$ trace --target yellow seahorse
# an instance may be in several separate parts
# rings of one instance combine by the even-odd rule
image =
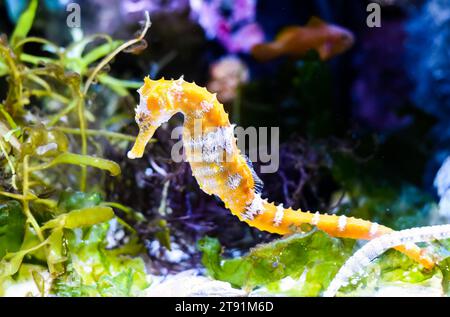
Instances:
[[[210,93],[206,89],[185,81],[181,78],[177,80],[152,80],[146,77],[143,85],[138,91],[140,95],[140,102],[136,109],[136,121],[139,127],[139,133],[132,149],[128,153],[129,159],[142,158],[145,147],[157,128],[167,121],[175,114],[180,112],[184,115],[183,136],[183,146],[194,176],[203,192],[218,196],[229,210],[242,221],[261,230],[282,235],[291,234],[300,230],[304,224],[312,225],[334,237],[361,239],[369,240],[394,230],[376,223],[350,217],[306,212],[295,210],[271,203],[261,197],[260,192],[262,184],[246,158],[241,154],[234,136],[234,126],[230,124],[228,116],[215,94]],[[434,261],[414,243],[395,248],[428,268],[433,267]],[[201,136],[194,135],[201,126]]]

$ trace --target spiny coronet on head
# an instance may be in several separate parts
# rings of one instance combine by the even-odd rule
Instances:
[[[157,82],[152,80],[147,76],[144,79],[144,84],[138,89],[138,93],[142,96],[148,96],[150,92],[153,87]]]
[[[144,85],[140,87],[137,91],[139,95],[139,104],[136,106],[135,111],[135,120],[139,127],[151,118],[149,118],[150,112],[148,108],[148,97],[150,93],[151,81],[149,77],[148,76],[144,78]]]
[[[179,79],[174,81],[172,85],[174,88],[175,89],[181,90],[181,92],[183,88],[182,85],[185,81],[184,80],[184,75],[181,75]]]
[[[136,114],[149,114],[149,111],[147,105],[147,95],[143,94],[142,91],[142,87],[136,91],[139,93],[139,103],[135,109]]]
[[[167,91],[167,96],[168,94],[169,98],[175,98],[178,100],[173,100],[177,102],[180,101],[180,98],[184,92],[183,83],[185,83],[183,74],[179,79],[175,80],[172,80],[169,87]]]
[[[139,104],[135,107],[136,118],[144,114],[149,114],[149,111],[147,106],[147,102],[149,90],[149,85],[148,81],[149,81],[148,77],[144,77],[144,85],[140,87],[137,91],[139,95]]]
[[[135,110],[136,114],[135,118],[136,122],[139,126],[152,125],[158,127],[169,120],[171,116],[175,114],[172,102],[168,102],[167,86],[171,82],[167,82],[163,79],[156,81],[152,81],[149,77],[145,77],[143,86],[137,90],[141,99]]]

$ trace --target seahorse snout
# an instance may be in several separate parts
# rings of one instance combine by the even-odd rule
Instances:
[[[141,158],[143,156],[145,148],[148,143],[154,134],[157,128],[156,126],[147,126],[143,129],[141,128],[134,145],[132,149],[127,153],[127,158],[132,159]]]

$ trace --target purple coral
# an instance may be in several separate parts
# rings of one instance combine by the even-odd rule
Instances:
[[[239,0],[235,1],[219,0],[212,0],[208,1],[202,0],[190,0],[192,18],[198,22],[206,32],[206,36],[210,39],[217,39],[228,51],[233,53],[242,52],[248,52],[253,45],[260,43],[264,41],[264,34],[259,24],[256,23],[256,0]]]

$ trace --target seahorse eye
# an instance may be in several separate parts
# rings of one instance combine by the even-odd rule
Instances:
[[[138,124],[140,126],[143,122],[144,121],[142,116],[140,114],[136,114],[135,119],[136,124]]]

